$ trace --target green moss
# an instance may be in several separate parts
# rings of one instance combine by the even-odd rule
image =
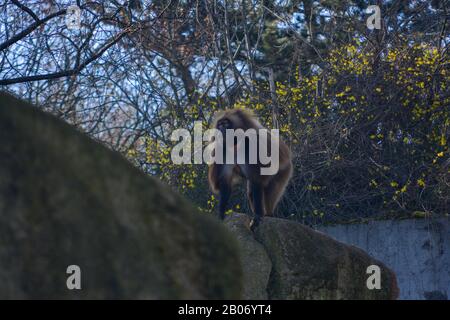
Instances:
[[[236,242],[217,221],[196,211],[191,204],[158,181],[141,173],[120,155],[95,142],[68,125],[2,92],[0,99],[0,262],[0,298],[239,298],[241,288],[241,274]],[[81,266],[83,291],[70,291],[66,289],[66,269],[71,263]]]

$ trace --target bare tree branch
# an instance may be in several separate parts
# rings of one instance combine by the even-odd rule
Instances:
[[[54,18],[65,14],[67,9],[63,9],[59,11],[52,14],[51,14],[43,19],[39,19],[37,20],[27,28],[18,34],[12,37],[1,44],[0,45],[0,51],[1,51],[7,48],[25,37],[31,33],[35,30],[40,26],[44,24],[50,20]]]
[[[88,65],[100,57],[112,46],[121,40],[129,31],[129,29],[126,29],[114,37],[111,41],[82,63],[75,67],[74,69],[51,73],[49,74],[20,77],[2,80],[0,80],[0,85],[9,85],[11,84],[27,82],[43,80],[50,80],[70,76],[78,74],[81,71]]]

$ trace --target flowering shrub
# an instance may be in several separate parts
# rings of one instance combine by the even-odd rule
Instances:
[[[448,140],[450,120],[450,96],[448,90],[450,75],[445,50],[426,45],[402,45],[378,52],[367,44],[356,42],[329,52],[323,66],[307,76],[297,75],[296,80],[289,83],[276,83],[276,101],[272,101],[268,83],[256,83],[258,95],[249,95],[234,106],[253,109],[267,127],[272,127],[272,105],[277,104],[279,127],[281,134],[293,150],[295,171],[293,179],[279,208],[277,215],[292,216],[307,223],[338,222],[370,218],[423,216],[433,214],[447,214],[449,210],[449,157]],[[151,164],[152,172],[185,194],[206,211],[213,211],[218,200],[208,191],[206,180],[206,165],[192,165],[176,166],[170,160],[170,145],[155,141],[146,143],[145,154],[147,164]],[[184,122],[188,126],[200,118],[200,109],[206,126],[217,106],[212,103],[208,105],[193,106]],[[243,197],[234,197],[234,209],[243,208],[246,212],[248,208]]]

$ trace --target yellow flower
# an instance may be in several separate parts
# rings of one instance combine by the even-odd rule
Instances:
[[[446,144],[446,138],[443,134],[441,137],[440,144],[441,146],[445,146]]]
[[[418,179],[417,181],[417,185],[423,188],[426,186],[424,185],[426,185],[424,180],[422,179]]]

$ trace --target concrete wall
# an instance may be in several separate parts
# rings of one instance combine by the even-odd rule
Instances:
[[[450,218],[440,218],[438,219],[420,219],[375,221],[365,224],[339,225],[335,226],[318,227],[316,228],[342,242],[357,246],[384,263],[396,273],[400,290],[400,299],[450,299]]]

